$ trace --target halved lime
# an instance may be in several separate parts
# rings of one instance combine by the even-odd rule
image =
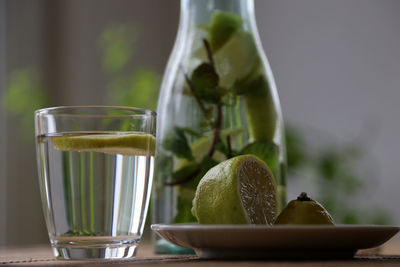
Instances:
[[[89,134],[75,135],[57,136],[52,138],[53,145],[57,149],[65,151],[97,152],[100,152],[112,154],[135,155],[154,155],[155,147],[155,137],[149,134],[133,133],[125,134],[127,133],[117,132],[119,133],[107,134]]]
[[[276,219],[275,224],[280,225],[290,224],[299,225],[320,225],[318,224],[334,225],[334,220],[326,209],[318,202],[308,197],[306,193],[302,192],[295,200],[290,201]]]
[[[193,204],[192,212],[200,224],[264,224],[271,225],[274,221],[278,212],[277,185],[274,177],[267,165],[263,161],[252,155],[242,155],[227,160],[210,169],[201,180],[197,188]]]

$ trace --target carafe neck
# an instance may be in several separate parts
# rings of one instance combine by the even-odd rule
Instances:
[[[220,11],[229,12],[233,13],[239,16],[244,21],[242,26],[245,30],[256,33],[257,31],[255,22],[254,7],[254,0],[181,0],[180,24],[179,29],[180,32],[183,33],[188,31],[194,27],[198,27],[198,26],[209,22],[211,18],[213,13],[218,10]]]

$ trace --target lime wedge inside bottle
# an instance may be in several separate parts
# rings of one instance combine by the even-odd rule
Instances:
[[[191,149],[196,162],[200,162],[207,153],[209,149],[212,142],[212,137],[213,139],[212,133],[207,133],[204,137],[200,138],[193,142],[192,146],[191,144]],[[237,140],[236,139],[244,132],[244,128],[236,128],[234,129],[225,129],[221,131],[220,136],[222,142],[226,145],[226,141],[228,136],[229,136],[231,141],[236,144]],[[221,152],[217,151],[215,151],[213,157],[213,159],[218,161],[222,161],[226,159],[226,155]]]
[[[239,31],[232,36],[228,42],[214,54],[214,59],[217,71],[220,77],[220,86],[226,88],[230,88],[236,80],[244,79],[250,73],[258,63],[259,57],[252,35],[247,32]]]
[[[211,21],[209,27],[209,36],[211,48],[213,53],[214,53],[226,43],[229,39],[241,26],[243,22],[240,17],[233,13],[227,12],[215,11],[212,16]]]
[[[53,145],[56,149],[66,151],[95,152],[99,152],[111,154],[136,155],[154,155],[155,149],[155,137],[149,134],[133,133],[125,134],[127,133],[113,133],[111,134],[85,134],[79,135],[57,136],[52,138]]]

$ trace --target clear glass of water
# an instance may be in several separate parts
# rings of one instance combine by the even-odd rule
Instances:
[[[124,107],[90,106],[79,106],[75,107],[57,107],[42,109],[35,112],[35,126],[39,179],[44,214],[51,244],[55,256],[62,259],[110,259],[135,257],[143,230],[152,186],[155,142],[156,120],[156,113],[149,110]]]

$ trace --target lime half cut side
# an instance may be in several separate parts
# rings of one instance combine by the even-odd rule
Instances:
[[[266,164],[259,159],[252,156],[247,157],[238,168],[237,173],[239,182],[238,185],[238,190],[243,208],[246,212],[247,219],[250,224],[271,224],[274,222],[277,215],[278,206],[277,195],[277,188],[274,176]]]
[[[155,138],[152,134],[137,133],[115,132],[113,133],[85,134],[74,135],[58,136],[52,138],[53,145],[56,149],[66,151],[95,152],[99,152],[111,154],[136,155],[154,155],[155,147]]]
[[[275,179],[269,168],[263,161],[252,155],[243,155],[232,158],[221,163],[210,169],[201,180],[198,185],[193,203],[192,213],[197,219],[200,224],[258,224],[271,225],[274,221],[277,215],[278,209],[277,188]]]

